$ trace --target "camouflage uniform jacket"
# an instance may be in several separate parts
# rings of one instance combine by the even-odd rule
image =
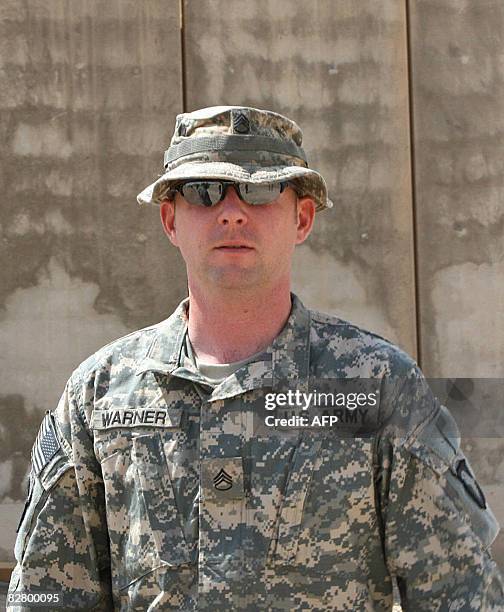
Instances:
[[[46,416],[32,455],[31,491],[16,541],[16,565],[9,589],[60,591],[67,609],[106,610],[385,610],[392,610],[392,576],[397,577],[404,610],[503,610],[502,579],[487,549],[499,529],[461,452],[453,419],[433,397],[419,369],[407,354],[383,339],[346,322],[305,308],[295,296],[288,323],[259,360],[243,367],[212,390],[202,385],[197,371],[179,363],[187,326],[184,303],[164,322],[133,333],[102,348],[73,372],[57,409]],[[372,378],[379,382],[380,400],[369,418],[374,428],[364,436],[334,428],[277,428],[264,426],[265,394],[281,389],[287,379],[299,390],[310,389],[310,381],[331,378]]]

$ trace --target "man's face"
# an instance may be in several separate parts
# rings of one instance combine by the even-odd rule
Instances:
[[[290,266],[295,245],[303,242],[310,232],[313,222],[315,205],[310,197],[297,198],[294,189],[287,187],[273,203],[262,205],[250,205],[239,198],[234,187],[229,187],[223,200],[215,206],[208,208],[188,203],[178,192],[174,202],[164,201],[161,205],[161,217],[164,229],[173,244],[179,248],[186,263],[189,284],[192,288],[195,282],[200,287],[210,284],[215,288],[243,290],[274,286],[285,279],[290,279]]]

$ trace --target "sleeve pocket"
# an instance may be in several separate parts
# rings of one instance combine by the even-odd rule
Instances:
[[[410,452],[446,480],[446,492],[465,512],[470,522],[473,531],[480,539],[485,549],[489,547],[498,534],[500,527],[492,511],[486,501],[483,491],[478,483],[467,458],[460,448],[460,434],[455,421],[446,407],[442,406],[434,420],[425,427],[409,448]]]
[[[55,425],[53,414],[47,411],[40,425],[31,453],[31,466],[28,496],[16,531],[17,535],[14,552],[17,561],[21,562],[25,552],[28,539],[33,529],[36,518],[47,498],[50,490],[64,473],[72,466],[62,447]]]
[[[30,484],[28,496],[16,531],[17,535],[15,544],[14,553],[16,560],[21,563],[25,552],[27,543],[30,536],[34,529],[37,518],[47,499],[51,488],[55,485],[61,476],[72,466],[65,457],[54,457],[55,461],[41,473],[41,478],[35,476],[32,471],[30,478]]]

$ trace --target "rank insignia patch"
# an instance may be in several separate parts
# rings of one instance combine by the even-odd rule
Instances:
[[[48,412],[47,412],[42,422],[35,442],[33,447],[31,456],[34,473],[38,476],[54,455],[61,446],[56,435],[55,428],[52,415]]]
[[[240,134],[245,134],[249,133],[250,129],[250,124],[249,120],[246,115],[242,112],[238,112],[233,114],[233,132]]]
[[[232,479],[230,475],[229,475],[222,467],[217,475],[213,480],[216,489],[224,491],[228,490],[232,488]]]

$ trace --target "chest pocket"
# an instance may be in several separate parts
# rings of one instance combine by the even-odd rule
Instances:
[[[277,523],[278,528],[270,546],[269,559],[272,565],[301,566],[308,571],[323,572],[333,572],[346,565],[350,569],[363,554],[371,535],[377,528],[374,507],[374,495],[372,475],[372,442],[366,439],[342,438],[317,432],[305,432],[295,453]]]
[[[140,520],[136,523],[140,529],[143,523],[151,535],[160,561],[167,564],[176,566],[190,562],[189,550],[185,540],[181,517],[178,510],[160,435],[142,435],[133,439],[132,462],[134,466],[134,474],[139,495],[138,503]]]
[[[176,500],[163,445],[162,435],[156,432],[136,436],[128,441],[129,453],[125,449],[114,453],[102,463],[107,499],[107,516],[115,579],[118,588],[123,588],[158,567],[177,568],[191,562],[191,552],[184,535],[182,518]]]

